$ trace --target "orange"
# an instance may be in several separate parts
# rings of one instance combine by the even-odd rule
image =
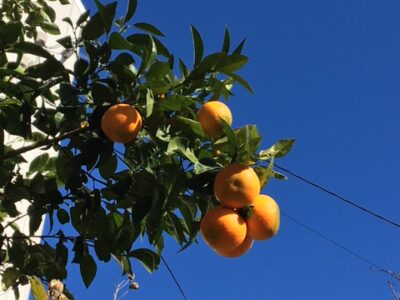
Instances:
[[[252,203],[260,192],[260,182],[258,176],[252,168],[248,166],[240,164],[231,164],[219,171],[214,181],[214,194],[218,201],[224,206],[232,208],[241,208]]]
[[[225,104],[217,100],[213,100],[208,102],[201,106],[197,113],[196,117],[202,128],[204,133],[206,137],[216,138],[220,137],[223,133],[223,128],[221,124],[221,118],[230,125],[232,124],[232,115],[230,110]]]
[[[230,251],[240,246],[244,241],[246,237],[247,229],[244,219],[233,210],[222,206],[216,206],[207,212],[203,217],[200,223],[200,232],[206,244],[218,253],[223,252]]]
[[[268,239],[272,237],[278,232],[280,223],[280,210],[278,204],[270,197],[266,195],[259,195],[252,204],[252,213],[246,220],[248,232],[248,236],[256,240],[264,240]]]
[[[112,141],[122,143],[127,143],[135,139],[142,125],[142,119],[138,111],[132,106],[128,104],[117,104],[112,106],[106,111],[102,117],[101,122],[101,128],[106,137]]]
[[[246,253],[252,246],[254,241],[253,240],[253,239],[247,236],[246,237],[242,244],[241,244],[237,247],[231,250],[225,251],[220,250],[220,251],[216,252],[222,256],[229,258],[235,258],[240,256]]]

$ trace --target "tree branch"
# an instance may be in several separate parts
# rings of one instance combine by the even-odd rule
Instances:
[[[78,134],[82,132],[87,128],[85,127],[82,127],[75,129],[52,139],[48,139],[41,141],[39,141],[30,145],[26,146],[6,152],[4,155],[0,156],[0,162],[1,162],[7,159],[12,158],[23,153],[39,148],[44,146],[48,146],[54,143],[58,143],[58,142]]]

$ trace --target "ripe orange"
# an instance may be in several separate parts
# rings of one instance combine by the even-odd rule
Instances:
[[[240,256],[246,253],[252,246],[254,241],[253,240],[253,239],[247,236],[246,237],[242,244],[235,248],[231,250],[225,251],[218,251],[216,252],[222,256],[229,258],[235,258]]]
[[[244,241],[246,237],[247,229],[244,219],[233,210],[222,206],[216,206],[207,212],[203,217],[200,223],[200,231],[206,244],[218,253],[223,253],[228,252],[240,246]]]
[[[246,220],[247,227],[248,231],[248,236],[256,240],[265,240],[270,238],[278,232],[280,223],[280,210],[278,204],[270,197],[266,195],[258,195],[252,205],[252,212],[250,216]]]
[[[231,164],[222,169],[217,175],[214,181],[214,194],[218,201],[224,206],[232,208],[241,208],[252,203],[260,192],[260,182],[258,176],[252,168],[248,166],[240,164]]]
[[[230,125],[232,124],[232,115],[230,109],[223,103],[217,100],[213,100],[208,102],[201,106],[197,113],[196,117],[202,128],[206,136],[216,138],[220,137],[223,133],[223,128],[221,124],[221,118]]]
[[[135,139],[142,125],[142,119],[138,111],[132,106],[128,104],[121,104],[112,105],[104,114],[101,120],[101,128],[103,132],[107,137],[109,139],[114,142],[127,143]]]

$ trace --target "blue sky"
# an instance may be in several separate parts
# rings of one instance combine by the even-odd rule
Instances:
[[[280,164],[343,195],[391,219],[400,221],[400,158],[400,141],[398,137],[400,121],[400,1],[340,0],[332,1],[310,0],[241,1],[235,0],[170,0],[139,1],[137,13],[132,22],[147,22],[156,25],[167,37],[163,40],[172,52],[190,64],[192,59],[190,24],[195,25],[201,33],[208,53],[220,50],[225,24],[229,27],[234,45],[247,36],[244,53],[250,57],[249,63],[241,73],[254,88],[255,97],[237,86],[229,103],[234,117],[234,127],[255,123],[263,137],[263,147],[267,147],[280,138],[294,137],[297,141],[292,151]],[[177,253],[179,246],[170,240],[167,244],[164,255],[184,289],[189,299],[342,299],[392,299],[385,274],[370,269],[369,265],[282,216],[280,232],[273,240],[255,243],[251,251],[239,259],[225,259],[214,254],[202,241],[181,253]],[[271,182],[262,190],[276,199],[283,212],[303,222],[384,268],[400,271],[399,242],[400,230],[371,217],[291,177],[285,182]],[[80,278],[78,265],[72,265],[67,284],[78,299],[111,299],[115,284],[123,280],[116,265],[112,263],[108,265],[99,265],[98,274],[90,289],[86,290]],[[163,264],[153,275],[148,275],[139,264],[133,266],[141,289],[130,292],[124,299],[181,299],[179,292]],[[125,10],[126,1],[120,0],[119,5],[121,13]],[[92,0],[85,0],[84,5],[92,8]]]

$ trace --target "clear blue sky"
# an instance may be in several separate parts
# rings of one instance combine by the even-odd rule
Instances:
[[[247,43],[244,53],[250,57],[250,62],[241,74],[250,82],[257,95],[252,96],[238,86],[234,91],[236,95],[229,101],[234,117],[234,126],[255,123],[264,137],[263,146],[267,147],[280,138],[293,137],[297,140],[293,151],[279,163],[389,218],[400,221],[400,141],[399,137],[400,121],[400,2],[396,0],[338,0],[332,1],[310,0],[276,0],[272,1],[204,0],[141,0],[134,21],[154,23],[166,36],[165,42],[172,51],[190,64],[192,60],[190,24],[194,24],[202,34],[208,53],[219,50],[225,25],[229,26],[234,44],[247,36]],[[286,299],[363,300],[392,299],[384,274],[372,271],[367,264],[283,217],[279,235],[270,241],[256,243],[247,255],[236,260],[225,259],[214,254],[202,241],[181,253],[177,253],[178,245],[171,241],[167,244],[164,254],[190,300],[215,299]],[[380,265],[400,272],[400,230],[373,218],[291,177],[287,182],[272,182],[262,191],[275,198],[284,212],[314,228]],[[99,265],[97,277],[88,291],[84,288],[77,265],[72,265],[67,283],[78,299],[111,299],[115,284],[123,280],[116,264]],[[128,294],[124,299],[181,299],[179,292],[163,265],[153,275],[148,275],[139,264],[134,264],[135,272],[141,288]],[[125,10],[126,1],[119,0],[120,12]],[[85,6],[92,7],[92,0],[85,0]]]

